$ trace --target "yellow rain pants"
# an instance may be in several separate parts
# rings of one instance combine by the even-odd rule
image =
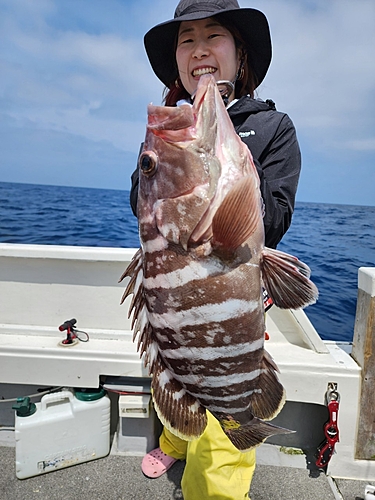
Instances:
[[[219,423],[208,411],[208,424],[203,434],[197,439],[189,442],[180,439],[165,429],[160,437],[160,447],[164,453],[177,459],[186,459],[186,465],[182,479],[182,492],[185,500],[249,500],[248,494],[255,467],[255,448],[249,452],[243,453],[236,449],[223,432]]]

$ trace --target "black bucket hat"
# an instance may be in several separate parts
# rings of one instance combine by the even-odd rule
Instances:
[[[174,19],[155,26],[146,33],[144,40],[146,52],[153,70],[158,78],[169,88],[178,76],[178,71],[175,56],[175,42],[181,22],[203,19],[221,14],[236,26],[245,42],[249,62],[253,72],[255,73],[257,86],[261,83],[267,72],[271,61],[272,53],[271,39],[268,22],[264,14],[258,10],[250,8],[240,8],[237,0],[181,0],[175,10]]]

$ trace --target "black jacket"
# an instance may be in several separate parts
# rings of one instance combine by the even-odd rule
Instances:
[[[294,209],[295,196],[301,167],[301,156],[294,126],[290,118],[286,114],[276,111],[274,103],[270,101],[265,102],[260,100],[244,96],[227,109],[237,133],[249,148],[253,156],[260,179],[260,186],[265,206],[264,224],[265,228],[265,246],[275,248],[289,227]],[[130,201],[133,212],[136,216],[139,177],[137,169],[132,175],[132,184],[130,196]]]

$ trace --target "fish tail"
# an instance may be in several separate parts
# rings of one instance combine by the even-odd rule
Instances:
[[[267,351],[264,351],[264,355],[261,366],[261,373],[258,378],[257,391],[255,391],[251,398],[251,411],[254,416],[266,420],[271,420],[280,412],[285,402],[285,390],[280,382],[276,373],[278,370],[277,366],[272,358]]]
[[[270,424],[254,417],[249,424],[241,425],[239,423],[231,421],[229,427],[227,422],[220,422],[224,432],[235,447],[242,452],[246,452],[261,444],[264,440],[273,435],[280,434],[285,434],[295,432],[290,430]]]

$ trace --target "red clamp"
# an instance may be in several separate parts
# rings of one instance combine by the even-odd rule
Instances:
[[[319,447],[317,451],[317,456],[316,465],[320,468],[326,468],[334,452],[335,445],[339,440],[338,418],[339,404],[340,397],[337,391],[337,384],[330,384],[327,393],[328,408],[329,414],[329,419],[324,426],[324,431],[326,439],[323,442]]]

